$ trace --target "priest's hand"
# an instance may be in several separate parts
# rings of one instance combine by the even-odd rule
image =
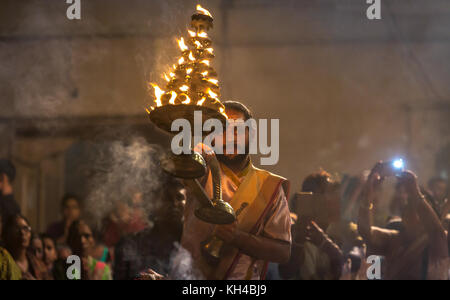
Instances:
[[[146,281],[165,280],[166,278],[166,277],[160,274],[149,268],[148,270],[140,273],[136,276],[135,280]]]
[[[232,243],[236,238],[238,233],[237,224],[235,221],[234,223],[226,225],[219,225],[216,227],[216,231],[215,233],[217,237],[228,243]]]

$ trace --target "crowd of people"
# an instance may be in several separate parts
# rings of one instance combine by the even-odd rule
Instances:
[[[16,170],[10,161],[1,159],[0,172],[0,279],[47,280],[68,280],[68,258],[75,255],[80,258],[81,268],[76,278],[94,280],[127,279],[290,279],[301,280],[436,279],[447,280],[449,276],[449,243],[450,205],[447,180],[439,177],[431,179],[426,187],[420,187],[415,173],[403,170],[391,175],[385,163],[378,163],[365,175],[336,177],[323,170],[309,175],[303,181],[301,191],[289,197],[289,188],[286,180],[252,166],[249,155],[223,156],[216,155],[202,145],[197,150],[203,154],[208,164],[217,156],[223,173],[223,199],[237,208],[238,221],[231,225],[216,226],[200,221],[191,198],[193,192],[183,181],[169,176],[156,196],[158,200],[150,213],[141,207],[146,198],[138,190],[130,192],[130,198],[115,204],[114,209],[99,223],[95,224],[88,218],[81,199],[74,195],[63,196],[61,203],[61,220],[49,225],[44,234],[35,232],[15,201],[13,185]],[[215,265],[203,260],[206,241],[212,236],[224,241],[219,264]],[[394,192],[390,200],[389,213],[380,218],[379,207],[383,200],[383,181],[394,174],[396,179]],[[224,103],[230,117],[250,119],[252,114],[243,104]],[[208,185],[212,183],[210,176],[206,176],[200,181],[208,194]],[[373,256],[379,258],[380,268],[373,268]]]

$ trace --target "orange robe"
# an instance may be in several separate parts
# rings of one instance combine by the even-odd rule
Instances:
[[[262,236],[291,244],[291,226],[290,215],[287,200],[289,189],[289,184],[287,180],[263,170],[257,169],[251,164],[240,174],[235,174],[221,163],[221,171],[223,200],[229,203],[236,211],[242,207],[242,202],[247,204],[237,219],[237,225],[238,229],[258,236]],[[192,197],[188,197],[184,217],[184,227],[181,245],[191,253],[195,265],[206,279],[264,279],[268,261],[257,260],[242,253],[236,248],[229,245],[225,246],[219,265],[213,266],[209,265],[202,255],[201,243],[214,234],[215,225],[201,221],[193,213],[200,203]],[[205,185],[205,191],[212,198],[212,178],[210,173]]]

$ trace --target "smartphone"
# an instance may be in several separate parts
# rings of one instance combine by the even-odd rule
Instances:
[[[391,161],[383,162],[381,165],[379,170],[380,176],[384,177],[395,176],[399,176],[405,169],[405,164],[403,160],[404,159],[396,159]]]
[[[294,210],[293,212],[299,216],[313,216],[315,211],[315,199],[312,192],[299,192],[294,194],[293,203]]]

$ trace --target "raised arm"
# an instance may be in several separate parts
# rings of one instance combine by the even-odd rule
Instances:
[[[447,245],[447,237],[445,231],[439,218],[434,211],[421,192],[418,183],[416,175],[410,171],[407,171],[402,173],[400,180],[405,186],[409,197],[408,200],[413,209],[417,214],[429,238],[433,241],[431,244],[438,257],[444,257],[448,256]]]

